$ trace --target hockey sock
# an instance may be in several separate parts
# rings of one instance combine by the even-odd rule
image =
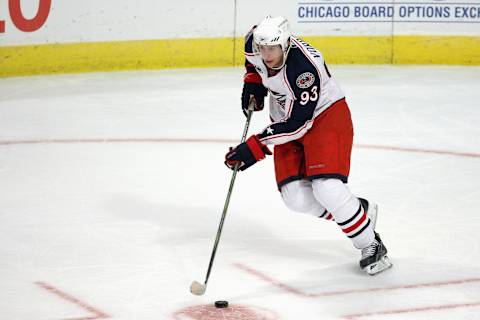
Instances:
[[[354,246],[359,249],[369,246],[374,241],[374,231],[370,219],[366,214],[365,210],[358,199],[354,196],[346,185],[337,179],[315,179],[312,183],[313,192],[316,198],[328,211],[332,213],[333,217],[344,233],[352,242]]]
[[[281,187],[281,195],[283,200],[285,204],[290,210],[307,214],[313,215],[313,216],[328,220],[333,220],[333,215],[328,212],[316,199],[314,196],[311,184],[311,182],[307,180],[297,180],[289,183]]]
[[[336,221],[334,220],[336,219],[334,219],[332,214],[325,209],[324,208],[324,212],[318,217],[326,220]]]

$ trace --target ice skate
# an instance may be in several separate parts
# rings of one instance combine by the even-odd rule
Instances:
[[[374,275],[388,269],[393,266],[389,259],[387,255],[387,249],[384,245],[378,233],[375,232],[375,239],[371,245],[363,249],[362,250],[362,257],[359,263],[361,268],[366,271],[370,275]]]

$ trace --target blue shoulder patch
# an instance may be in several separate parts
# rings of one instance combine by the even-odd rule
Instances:
[[[296,46],[292,46],[288,55],[286,63],[287,69],[287,78],[290,86],[294,92],[297,99],[298,99],[301,92],[315,85],[319,86],[320,82],[320,76],[315,66],[314,65],[302,50],[302,49]]]

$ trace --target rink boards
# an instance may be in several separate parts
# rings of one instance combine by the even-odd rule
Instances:
[[[125,0],[107,0],[95,3],[85,2],[40,0],[27,2],[12,1],[0,4],[0,76],[17,76],[38,74],[178,68],[238,66],[243,64],[243,37],[251,27],[267,15],[282,15],[288,18],[293,33],[302,37],[323,52],[328,63],[347,64],[417,64],[480,65],[480,2],[456,0],[431,2],[426,0],[402,2],[374,0],[366,2],[345,1],[287,2],[236,0],[231,1],[213,0],[201,5],[189,1],[169,2],[147,0],[135,5]]]

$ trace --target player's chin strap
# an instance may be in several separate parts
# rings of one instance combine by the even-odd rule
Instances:
[[[196,295],[202,295],[205,293],[207,285],[213,264],[219,242],[224,223],[232,192],[235,180],[238,170],[239,164],[237,163],[234,168],[223,210],[219,226],[217,232],[208,268],[204,284],[202,284],[197,281],[193,281],[190,287],[191,292]],[[254,108],[254,99],[251,98],[247,113],[247,117],[241,141],[241,144],[245,142],[247,134]]]

